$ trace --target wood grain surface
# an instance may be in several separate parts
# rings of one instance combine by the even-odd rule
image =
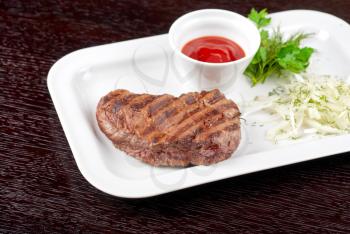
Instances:
[[[47,73],[54,62],[65,54],[84,47],[165,33],[176,18],[189,11],[206,8],[222,8],[246,14],[251,7],[261,8],[266,7],[272,12],[291,9],[311,9],[329,12],[350,22],[350,0],[271,0],[267,1],[251,0],[235,0],[201,1],[196,0],[162,1],[98,0],[60,1],[48,0],[32,1],[2,0],[0,4],[0,187],[0,233],[114,233],[119,232],[166,233],[221,233],[225,232],[244,233],[350,233],[350,154],[345,154],[230,179],[144,200],[126,200],[106,195],[90,185],[79,172],[59,121],[46,86]]]

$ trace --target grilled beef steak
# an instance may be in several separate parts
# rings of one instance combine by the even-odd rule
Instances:
[[[227,98],[218,90],[186,93],[178,97],[167,95],[134,94],[126,90],[115,90],[102,98],[98,104],[96,116],[100,129],[114,144],[118,148],[130,155],[146,163],[156,166],[170,166],[209,165],[229,158],[239,145],[240,139],[240,113],[236,104]]]

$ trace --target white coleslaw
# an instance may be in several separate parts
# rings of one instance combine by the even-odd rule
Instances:
[[[279,125],[267,132],[267,138],[275,142],[286,139],[298,139],[306,134],[335,135],[350,133],[350,85],[344,81],[330,76],[319,76],[307,74],[297,75],[289,80],[289,83],[279,86],[270,92],[268,96],[258,96],[251,104],[278,117],[281,121]]]

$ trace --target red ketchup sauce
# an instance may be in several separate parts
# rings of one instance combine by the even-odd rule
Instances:
[[[245,53],[239,45],[233,41],[224,37],[216,36],[206,36],[204,37],[200,37],[192,40],[185,44],[182,49],[182,53],[193,59],[204,62],[213,63],[222,63],[234,61],[238,60],[245,57]]]

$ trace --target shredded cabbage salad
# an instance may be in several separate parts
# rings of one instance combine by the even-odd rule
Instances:
[[[296,75],[286,84],[279,86],[270,92],[268,96],[256,97],[253,103],[259,106],[261,110],[267,111],[271,114],[276,116],[281,120],[277,127],[270,129],[267,133],[267,138],[275,142],[286,139],[297,139],[307,134],[334,135],[350,133],[350,85],[344,81],[330,76],[320,76],[306,74],[302,75]]]

